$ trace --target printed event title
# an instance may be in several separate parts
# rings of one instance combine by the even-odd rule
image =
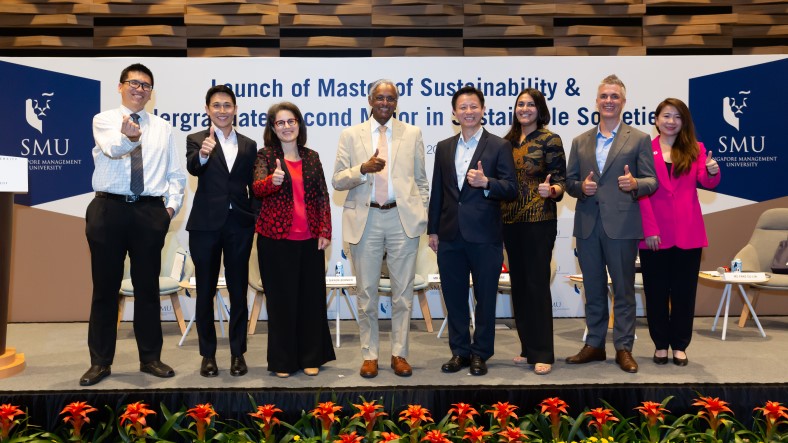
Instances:
[[[486,126],[509,126],[512,122],[513,104],[507,103],[504,109],[494,106],[491,102],[500,97],[514,98],[526,87],[540,90],[549,102],[561,94],[570,99],[581,97],[581,88],[572,76],[561,82],[535,77],[508,78],[492,81],[477,77],[474,81],[460,79],[449,81],[438,81],[426,77],[418,80],[410,78],[402,82],[395,82],[401,99],[413,96],[443,98],[441,102],[419,111],[407,110],[407,102],[401,100],[397,116],[399,120],[415,125],[442,126],[448,122],[456,126],[460,125],[451,116],[449,100],[456,91],[465,86],[473,86],[485,93],[486,107],[482,124]],[[332,78],[307,78],[299,82],[285,83],[275,78],[267,82],[239,83],[224,83],[233,90],[240,102],[249,99],[292,100],[299,104],[303,98],[310,98],[310,106],[301,105],[306,125],[322,127],[344,127],[368,120],[370,112],[366,99],[368,89],[371,82],[363,79],[356,82],[342,82]],[[581,126],[598,125],[598,114],[593,107],[595,89],[583,95],[583,106],[579,106],[573,113],[551,106],[551,126],[564,126],[572,122]],[[174,128],[184,131],[209,126],[209,118],[205,112],[180,112],[157,109],[152,112],[171,123]],[[235,125],[241,128],[263,128],[266,122],[266,109],[252,109],[247,111],[240,106]],[[623,122],[633,125],[654,125],[654,111],[648,111],[646,106],[630,106],[622,115]],[[308,108],[322,106],[320,99],[355,98],[361,98],[358,108],[349,107],[315,112]],[[223,83],[219,80],[212,79],[210,86]],[[446,110],[434,110],[438,107]]]

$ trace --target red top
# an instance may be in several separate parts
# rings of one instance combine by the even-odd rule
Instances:
[[[293,217],[290,231],[287,240],[307,240],[311,238],[309,227],[306,214],[306,207],[304,197],[304,186],[302,172],[302,160],[294,161],[285,160],[286,165],[290,174],[292,182],[293,198]]]

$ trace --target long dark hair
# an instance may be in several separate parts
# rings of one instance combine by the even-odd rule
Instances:
[[[698,158],[700,151],[691,114],[686,104],[678,98],[666,98],[657,106],[655,114],[658,118],[663,109],[667,106],[672,106],[678,111],[681,118],[682,126],[672,146],[671,153],[671,160],[673,164],[673,173],[674,177],[678,177],[683,174],[689,173],[692,165]],[[656,131],[660,132],[658,126]]]
[[[537,110],[537,128],[540,129],[547,125],[550,121],[550,113],[544,96],[539,90],[532,88],[525,88],[520,93],[516,99],[512,119],[512,124],[508,132],[503,138],[509,141],[514,146],[518,143],[522,134],[522,126],[516,118],[516,112],[517,104],[523,95],[527,94],[533,99]]]

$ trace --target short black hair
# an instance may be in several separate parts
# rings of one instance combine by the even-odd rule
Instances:
[[[151,88],[154,84],[154,78],[153,74],[150,69],[145,66],[139,63],[134,64],[130,65],[123,70],[120,75],[120,84],[126,81],[130,72],[141,72],[146,75],[151,79]]]
[[[472,94],[476,95],[479,99],[481,106],[484,107],[485,100],[484,95],[480,90],[473,86],[468,85],[461,88],[455,92],[452,98],[452,108],[454,111],[459,96],[467,94]]]
[[[273,105],[268,109],[266,125],[264,132],[264,142],[265,146],[276,146],[281,147],[281,142],[276,134],[274,130],[275,119],[278,112],[284,110],[292,112],[298,122],[298,127],[299,131],[296,142],[297,146],[305,146],[307,141],[307,128],[304,122],[302,114],[298,107],[293,103],[284,101]]]
[[[224,84],[220,84],[212,87],[207,91],[205,99],[206,105],[210,105],[210,100],[213,95],[219,93],[223,93],[229,95],[234,106],[236,105],[236,97],[234,93],[231,88]]]

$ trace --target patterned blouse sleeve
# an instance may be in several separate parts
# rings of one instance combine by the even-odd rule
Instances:
[[[559,186],[565,190],[566,188],[566,157],[562,141],[559,135],[551,133],[550,137],[546,140],[544,149],[545,149],[546,172],[551,175],[551,183]],[[560,201],[563,196],[563,192],[555,200]]]
[[[273,157],[272,153],[269,148],[265,147],[258,151],[257,158],[255,163],[253,189],[255,197],[259,199],[278,191],[281,187],[273,184],[273,177],[270,170],[268,156]]]

